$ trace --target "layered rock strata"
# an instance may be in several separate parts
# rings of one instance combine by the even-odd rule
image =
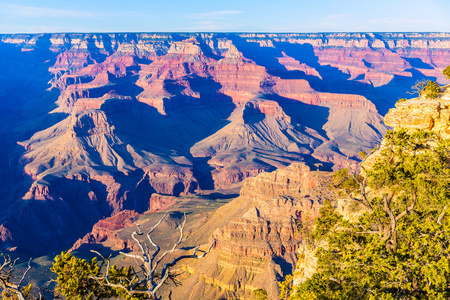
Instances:
[[[16,243],[26,251],[47,251],[46,246],[65,247],[86,234],[99,219],[130,209],[142,212],[147,210],[153,194],[176,196],[192,193],[197,189],[235,188],[246,178],[300,161],[316,168],[338,168],[361,150],[372,148],[381,138],[386,129],[381,116],[391,104],[384,99],[401,98],[417,79],[429,78],[444,82],[441,69],[446,68],[450,36],[444,33],[269,34],[161,34],[157,33],[81,34],[0,35],[2,57],[0,67],[7,73],[0,77],[0,137],[3,147],[0,158],[1,198],[5,213],[0,215],[0,221],[12,237],[8,245]],[[33,230],[36,241],[28,240],[27,233]],[[55,219],[49,211],[57,211],[61,216]],[[30,221],[21,223],[17,215]],[[44,224],[43,220],[52,220],[53,224]],[[15,147],[18,141],[24,148]]]
[[[84,237],[76,241],[75,243],[69,251],[69,252],[82,249],[81,250],[90,248],[95,245],[102,243],[104,246],[108,247],[113,250],[122,250],[127,248],[127,243],[119,238],[118,237],[116,232],[121,229],[132,226],[136,225],[132,222],[137,218],[138,214],[134,211],[124,210],[112,217],[106,218],[99,221],[94,225],[92,231],[84,236]]]
[[[330,175],[325,172],[312,172],[305,164],[293,164],[289,166],[270,173],[263,173],[246,180],[238,198],[220,208],[210,217],[204,227],[211,227],[211,224],[217,224],[217,219],[226,219],[225,223],[213,231],[209,241],[215,245],[213,252],[202,260],[190,263],[184,268],[193,275],[187,279],[186,284],[190,284],[189,299],[195,299],[201,296],[210,299],[216,298],[235,299],[250,297],[255,288],[265,288],[273,299],[278,297],[278,288],[277,281],[290,272],[297,261],[296,255],[301,239],[298,228],[316,217],[323,201],[328,195],[326,189]],[[201,227],[198,232],[204,232]]]

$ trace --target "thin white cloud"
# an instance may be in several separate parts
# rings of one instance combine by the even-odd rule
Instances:
[[[0,7],[3,11],[3,15],[4,14],[12,16],[17,16],[29,18],[52,17],[96,17],[97,15],[96,13],[88,11],[74,10],[61,9],[53,8],[48,8],[32,6],[26,6],[0,2]]]
[[[231,15],[235,15],[245,13],[242,11],[212,11],[210,12],[201,13],[191,14],[186,14],[186,17],[192,19],[221,19]]]
[[[220,11],[212,11],[201,13],[185,14],[184,17],[190,20],[185,28],[173,29],[169,31],[235,31],[239,29],[242,25],[235,22],[231,22],[227,21],[231,17],[237,15],[243,14],[243,11],[227,10]]]
[[[133,11],[127,11],[111,13],[77,10],[54,8],[31,6],[18,5],[5,2],[0,2],[0,6],[1,14],[11,17],[34,18],[92,18],[105,17],[117,15],[138,15],[143,13]]]
[[[324,18],[320,19],[318,23],[314,25],[315,30],[312,31],[349,31],[344,29],[346,28],[350,28],[354,27],[355,22],[354,17],[355,19],[355,14],[331,14],[333,15],[329,15]]]
[[[0,34],[12,34],[17,33],[15,34],[22,33],[33,34],[55,32],[90,32],[91,30],[85,27],[70,27],[48,26],[37,26],[15,25],[8,25],[0,24]]]

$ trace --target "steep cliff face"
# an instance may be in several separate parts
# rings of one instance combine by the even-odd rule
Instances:
[[[317,208],[320,204],[320,198],[311,197],[311,192],[319,183],[306,165],[294,164],[286,168],[269,173],[263,173],[246,181],[239,195],[251,203],[251,208],[242,216],[233,220],[226,226],[217,230],[213,234],[212,239],[216,241],[216,248],[223,251],[234,255],[263,257],[282,256],[287,253],[294,253],[297,246],[298,240],[295,236],[297,227],[305,216],[314,217],[318,214]]]
[[[274,101],[258,99],[249,102],[234,111],[228,119],[229,123],[212,135],[196,144],[191,148],[191,152],[194,156],[205,157],[211,157],[209,164],[216,169],[211,172],[215,188],[222,188],[241,181],[250,174],[255,175],[261,172],[270,170],[274,167],[282,167],[293,161],[303,161],[303,155],[311,154],[310,149],[316,144],[320,143],[320,140],[299,132],[298,128],[292,125],[290,117],[286,115],[280,105]],[[262,149],[257,152],[253,149]]]
[[[318,210],[326,196],[326,186],[329,179],[327,172],[312,172],[305,164],[293,164],[288,167],[280,169],[270,173],[263,173],[246,180],[238,198],[219,208],[195,234],[201,234],[207,228],[214,230],[209,241],[215,245],[213,253],[202,260],[190,263],[186,266],[186,270],[193,275],[186,282],[189,286],[189,299],[197,299],[201,297],[209,299],[222,297],[226,299],[236,299],[249,297],[255,288],[265,288],[273,299],[278,298],[278,288],[277,281],[291,271],[297,259],[296,255],[301,238],[298,232],[298,228],[304,222],[317,216]]]
[[[417,79],[429,78],[444,82],[441,73],[449,53],[450,35],[442,33],[328,34],[81,34],[1,35],[0,49],[2,54],[0,66],[6,73],[0,77],[0,137],[2,148],[0,157],[1,203],[8,208],[0,217],[0,224],[5,224],[15,242],[27,239],[19,221],[12,217],[17,212],[29,220],[30,229],[40,228],[45,239],[39,237],[40,230],[36,230],[36,238],[43,248],[29,246],[26,250],[46,251],[53,233],[64,244],[64,235],[69,236],[68,245],[85,234],[100,219],[129,208],[141,212],[147,210],[153,194],[176,196],[194,192],[198,189],[228,188],[237,186],[246,178],[300,161],[326,169],[337,168],[359,151],[369,149],[380,140],[386,129],[381,116],[393,104],[385,100],[402,96]],[[50,219],[49,206],[66,216],[52,226],[33,226],[41,218]],[[84,220],[77,234],[70,234],[71,225]],[[87,218],[87,208],[95,212]]]

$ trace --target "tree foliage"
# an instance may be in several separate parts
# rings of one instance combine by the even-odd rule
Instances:
[[[96,257],[89,261],[78,258],[67,252],[62,252],[60,256],[56,256],[51,271],[57,274],[57,284],[56,291],[62,295],[67,299],[71,300],[98,299],[117,298],[129,300],[148,299],[148,297],[132,297],[120,289],[113,288],[105,284],[105,280],[97,280],[96,277],[101,275],[101,271],[103,263],[99,264]],[[127,267],[118,268],[114,265],[107,270],[109,274],[109,280],[116,284],[125,281],[132,281],[134,276],[133,267]]]
[[[429,80],[427,81],[419,81],[414,85],[412,87],[413,91],[407,93],[412,94],[418,93],[419,97],[419,98],[423,97],[427,99],[434,99],[438,97],[439,95],[440,88],[439,84],[433,81]],[[401,99],[397,102],[401,102],[405,100],[404,99]]]
[[[326,240],[327,246],[318,249],[316,253],[318,260],[318,271],[290,294],[292,299],[450,299],[450,221],[447,210],[450,198],[449,142],[430,132],[421,131],[409,132],[402,130],[389,131],[385,138],[384,145],[379,151],[378,157],[371,167],[360,172],[343,169],[337,172],[334,177],[334,185],[346,200],[360,205],[364,212],[356,222],[350,222],[340,215],[330,203],[324,206],[313,233],[313,238]]]
[[[293,276],[289,274],[285,277],[285,280],[281,282],[277,283],[279,284],[280,292],[280,299],[285,299],[289,296],[289,292],[292,288],[292,286]]]
[[[268,300],[268,294],[266,290],[259,288],[254,290],[253,289],[253,293],[255,300]]]
[[[399,103],[407,101],[407,99],[405,98],[400,98],[396,103],[396,104]]]
[[[100,272],[100,266],[98,265],[97,258],[87,261],[84,259],[79,259],[67,252],[62,252],[60,256],[56,256],[51,271],[57,274],[57,286],[56,291],[63,295],[67,299],[71,300],[94,299],[98,299],[107,296],[110,291],[105,289],[98,283],[90,278],[91,275],[97,276]]]
[[[440,88],[439,84],[433,81],[429,80],[425,86],[424,86],[422,95],[427,99],[434,99],[438,97],[439,95]]]
[[[450,80],[450,65],[446,67],[443,71],[443,76],[444,74],[446,78]]]

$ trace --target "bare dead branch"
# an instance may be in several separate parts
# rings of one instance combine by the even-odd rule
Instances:
[[[0,268],[0,272],[2,272],[5,267],[9,266],[11,262],[11,258],[2,253],[3,254],[1,254],[4,260],[4,261]]]
[[[139,240],[137,239],[135,235],[142,235],[142,233],[138,233],[135,231],[134,231],[131,236],[132,238],[138,245],[141,250],[142,253],[145,253],[144,247],[143,246]],[[138,224],[138,228],[140,232],[139,226]]]
[[[144,261],[145,261],[143,257],[138,255],[127,253],[120,251],[119,252],[119,253],[125,256],[132,258],[138,259]]]
[[[132,279],[126,278],[125,280],[119,279],[120,283],[111,282],[110,273],[110,258],[106,258],[96,251],[91,251],[102,257],[106,264],[106,271],[104,276],[89,276],[101,285],[123,290],[129,295],[145,294],[149,296],[153,299],[161,299],[156,294],[161,286],[165,283],[168,278],[174,279],[177,272],[171,269],[175,264],[181,260],[189,258],[199,259],[205,257],[212,249],[214,243],[205,251],[200,251],[203,253],[198,255],[199,250],[199,246],[195,247],[191,255],[184,255],[174,258],[163,266],[159,274],[157,270],[161,264],[162,260],[168,255],[173,253],[184,240],[184,230],[186,223],[186,214],[184,214],[184,219],[178,228],[179,232],[179,237],[170,250],[165,251],[161,256],[157,257],[161,249],[152,239],[151,234],[162,222],[169,213],[166,213],[147,233],[147,238],[149,242],[155,249],[151,255],[148,246],[140,241],[136,236],[143,235],[137,223],[137,230],[132,233],[133,240],[138,244],[140,250],[140,254],[134,254],[119,252],[122,254],[133,259],[143,261],[139,266],[143,272],[138,274],[133,269],[134,275]]]
[[[427,82],[424,80],[420,80],[422,81],[417,81],[411,88],[414,90],[412,91],[407,91],[408,94],[412,94],[412,95],[417,93],[420,99],[421,95],[422,97],[423,91],[423,90]]]
[[[28,273],[31,268],[31,264],[32,258],[30,258],[28,262],[28,266],[26,270],[23,274],[18,284],[19,287],[22,283],[27,273]]]
[[[107,259],[101,254],[97,251],[95,250],[91,250],[89,251],[98,255],[105,261],[107,261]]]
[[[373,208],[370,202],[367,198],[366,192],[367,182],[367,178],[363,176],[359,176],[361,175],[353,168],[351,166],[348,162],[348,156],[346,162],[346,163],[353,179],[359,184],[360,188],[360,192],[362,199],[358,199],[352,196],[344,189],[344,192],[350,200],[355,201],[363,205],[363,206],[369,213],[373,211]],[[375,152],[376,148],[375,148],[371,150],[371,151],[363,160],[360,164],[361,167],[363,161],[365,161],[368,156]]]
[[[32,258],[29,259],[28,263],[28,267],[22,275],[20,281],[17,283],[11,282],[12,277],[15,270],[15,265],[19,258],[12,260],[10,256],[2,253],[2,256],[4,260],[0,268],[0,286],[5,290],[10,293],[14,295],[20,300],[26,300],[21,290],[21,286],[24,279],[28,272],[31,268],[31,262]]]
[[[147,234],[147,235],[153,232],[155,228],[157,228],[164,219],[169,213],[170,212],[167,212],[149,231]]]
[[[156,269],[156,267],[167,254],[172,253],[174,252],[176,248],[180,245],[183,239],[183,230],[185,226],[186,220],[186,214],[184,214],[184,219],[182,224],[179,228],[180,232],[180,235],[178,241],[173,245],[172,249],[167,251],[161,255],[155,263],[155,265],[152,270],[153,271],[157,270]]]
[[[390,239],[389,237],[388,242],[387,247],[389,251],[395,251],[397,248],[397,238],[396,223],[396,219],[392,211],[390,206],[390,202],[392,199],[392,194],[389,198],[385,193],[383,196],[384,210],[390,219],[390,226],[389,230],[390,234]]]
[[[161,275],[162,279],[159,284],[155,287],[155,291],[157,291],[162,285],[169,275],[168,269],[173,266],[178,262],[181,260],[189,258],[193,258],[198,259],[202,258],[211,251],[212,247],[213,247],[214,243],[212,243],[208,250],[203,253],[203,254],[199,256],[195,255],[198,250],[199,246],[195,247],[192,255],[186,255],[175,258],[172,262],[168,263],[165,264],[162,270]]]

